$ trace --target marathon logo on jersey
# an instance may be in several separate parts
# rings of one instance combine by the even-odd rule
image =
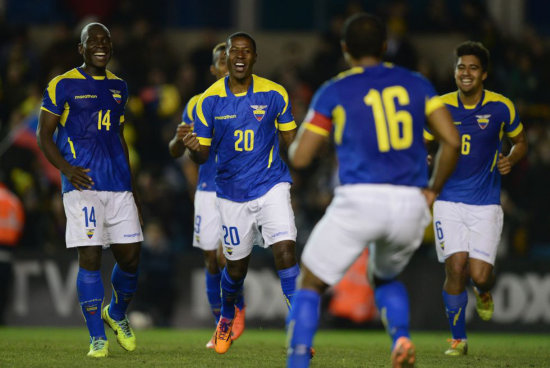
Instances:
[[[91,239],[93,237],[95,230],[96,229],[87,229],[87,232],[86,233],[89,239]]]
[[[263,118],[265,114],[265,109],[269,106],[265,105],[251,105],[249,106],[253,109],[253,113],[255,117],[258,121],[261,121]]]
[[[485,129],[488,126],[489,122],[489,118],[492,116],[489,114],[485,114],[487,115],[476,115],[476,117],[478,124],[481,129]]]
[[[114,99],[117,103],[118,104],[120,104],[122,100],[121,96],[120,91],[111,89],[110,90]]]
[[[78,95],[74,96],[75,100],[82,99],[94,99],[98,98],[97,95],[87,94],[85,95]]]

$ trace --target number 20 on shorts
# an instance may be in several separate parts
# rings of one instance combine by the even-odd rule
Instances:
[[[222,226],[223,234],[223,241],[225,245],[230,245],[235,246],[240,244],[240,240],[237,228],[233,226],[229,227],[228,227],[224,225]]]

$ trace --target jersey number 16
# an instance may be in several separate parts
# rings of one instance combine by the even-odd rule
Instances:
[[[408,148],[412,145],[413,139],[413,120],[411,114],[405,110],[397,110],[395,100],[397,99],[399,106],[404,106],[410,103],[408,92],[403,86],[391,86],[382,90],[382,93],[375,89],[370,89],[368,93],[364,98],[364,103],[372,108],[376,131],[378,146],[380,152],[387,152],[391,149],[398,150],[403,150]]]

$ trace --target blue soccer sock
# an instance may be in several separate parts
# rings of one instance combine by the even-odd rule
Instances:
[[[245,303],[244,298],[242,287],[237,298],[235,302],[235,306],[241,310],[245,307]]]
[[[222,275],[221,272],[216,274],[212,274],[205,270],[206,284],[206,291],[211,310],[214,316],[217,324],[219,319],[221,311],[221,288],[220,284]]]
[[[409,332],[409,301],[407,292],[405,286],[399,281],[394,280],[386,282],[375,288],[375,300],[385,326],[392,340],[392,350],[398,338],[403,336],[410,337]]]
[[[296,288],[296,280],[300,272],[300,268],[297,264],[289,268],[277,271],[280,278],[281,287],[284,295],[285,301],[289,310],[291,309],[291,302],[293,298]]]
[[[221,283],[221,291],[222,301],[221,316],[228,319],[233,319],[235,314],[235,303],[240,295],[242,294],[242,290],[244,281],[244,278],[240,280],[234,280],[229,276],[227,272],[227,268],[224,268],[222,272]]]
[[[444,289],[442,294],[447,316],[449,323],[453,339],[466,339],[465,315],[468,298],[467,292],[463,291],[461,294],[455,295],[448,294]]]
[[[292,368],[296,368],[309,367],[309,363],[311,358],[311,348],[313,344],[313,339],[318,326],[320,303],[321,295],[312,290],[306,289],[299,289],[296,293],[292,302],[293,304],[288,317],[287,330],[287,339],[290,343],[287,354],[287,367]]]
[[[104,289],[101,277],[100,271],[89,271],[79,267],[77,278],[77,289],[80,305],[91,337],[101,338],[106,339],[106,337],[103,320],[101,318],[101,310],[104,297]]]
[[[112,272],[111,283],[112,281],[112,297],[109,309],[109,313],[110,317],[117,321],[124,320],[128,306],[137,288],[138,273],[130,273],[123,271],[116,263]]]

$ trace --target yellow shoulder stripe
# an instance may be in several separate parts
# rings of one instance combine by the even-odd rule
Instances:
[[[491,91],[485,90],[485,96],[482,105],[484,105],[490,102],[500,102],[506,105],[509,111],[510,115],[510,120],[507,124],[512,124],[516,116],[516,113],[514,105],[511,100],[500,94]]]
[[[364,70],[364,68],[362,67],[356,66],[344,71],[339,73],[333,80],[339,80],[347,77],[353,75],[362,73]]]
[[[285,105],[281,114],[285,113],[288,107],[289,103],[289,98],[286,89],[282,86],[276,83],[264,78],[258,76],[253,74],[253,93],[262,92],[267,92],[274,91],[280,94],[284,98]]]
[[[49,110],[42,106],[41,109],[42,110],[46,111],[54,115],[59,116],[60,116],[60,115]]]
[[[435,96],[428,100],[427,98],[425,105],[425,115],[428,116],[435,110],[439,108],[444,107],[444,104],[439,96]]]
[[[114,79],[123,80],[117,76],[113,73],[108,70],[106,70],[106,73],[107,79]]]
[[[458,91],[454,91],[441,96],[440,95],[441,100],[444,104],[449,105],[454,107],[458,107]]]
[[[52,79],[48,85],[47,90],[50,99],[55,106],[57,106],[56,95],[56,89],[57,85],[61,80],[66,79],[86,79],[75,67],[69,71]]]
[[[190,121],[193,121],[193,109],[197,103],[201,95],[202,94],[198,94],[194,96],[188,101],[186,113]]]
[[[200,122],[207,126],[209,126],[205,118],[202,107],[203,103],[205,99],[212,96],[227,97],[225,86],[225,78],[221,78],[209,87],[198,99],[196,106],[196,111]]]

